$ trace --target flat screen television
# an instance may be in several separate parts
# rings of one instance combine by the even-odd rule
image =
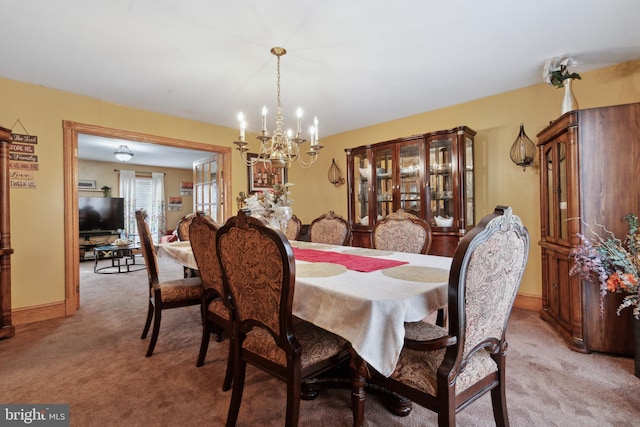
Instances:
[[[124,229],[124,198],[98,197],[79,197],[79,230],[81,233],[98,232],[112,232],[116,230]]]

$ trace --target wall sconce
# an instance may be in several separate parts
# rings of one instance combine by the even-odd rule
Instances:
[[[328,179],[330,183],[337,187],[344,184],[346,180],[342,177],[342,173],[335,161],[335,159],[332,159],[332,164],[328,171]]]
[[[523,124],[521,123],[518,137],[515,140],[510,150],[510,159],[517,165],[523,167],[523,171],[526,171],[526,167],[530,167],[534,163],[534,159],[536,154],[536,147],[529,137],[525,133]]]
[[[120,161],[125,162],[129,161],[133,156],[134,155],[132,151],[125,145],[120,145],[116,151],[114,153],[115,157]]]

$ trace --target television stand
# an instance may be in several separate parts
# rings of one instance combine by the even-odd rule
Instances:
[[[80,231],[79,252],[79,260],[82,261],[95,260],[95,253],[94,249],[98,246],[110,244],[114,239],[113,236],[119,236],[120,232],[119,230],[104,230],[100,231]]]

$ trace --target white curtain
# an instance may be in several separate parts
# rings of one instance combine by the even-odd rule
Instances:
[[[164,178],[165,174],[154,172],[152,175],[152,201],[151,212],[147,213],[149,214],[148,219],[152,236],[155,242],[160,242],[160,239],[166,229],[166,213],[164,185]]]
[[[137,233],[137,228],[135,216],[136,200],[136,182],[135,171],[129,170],[120,170],[119,196],[124,198],[125,232],[127,235]]]

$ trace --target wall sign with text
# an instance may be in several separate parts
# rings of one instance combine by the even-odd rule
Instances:
[[[9,146],[9,150],[10,188],[37,188],[35,172],[39,171],[38,157],[36,154],[36,146],[38,143],[38,137],[34,135],[12,133],[12,142]]]

